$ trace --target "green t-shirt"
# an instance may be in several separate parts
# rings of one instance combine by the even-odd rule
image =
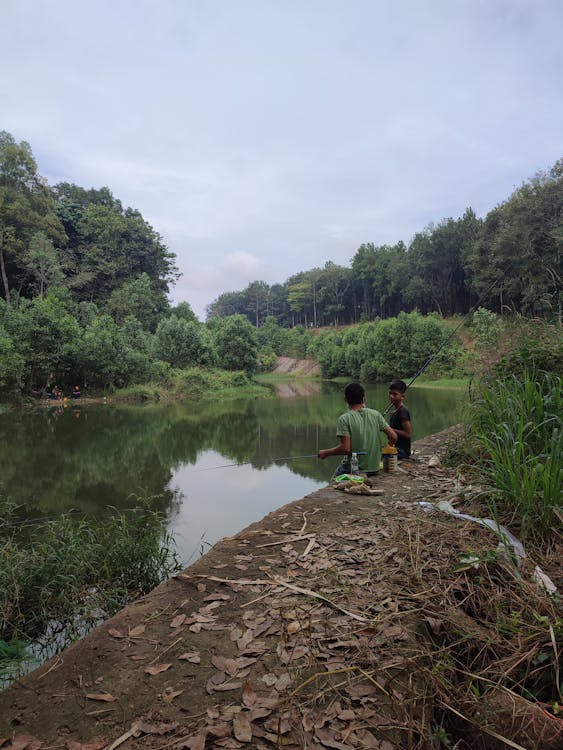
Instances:
[[[381,413],[376,410],[367,407],[357,410],[350,410],[340,416],[337,423],[337,437],[350,436],[351,452],[364,453],[364,455],[358,455],[359,468],[361,472],[379,471],[381,458],[381,445],[379,433],[389,427]]]

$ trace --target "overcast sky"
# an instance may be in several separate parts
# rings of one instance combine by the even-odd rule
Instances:
[[[139,209],[176,255],[182,277],[172,290],[171,302],[187,300],[202,319],[206,306],[222,292],[240,290],[255,279],[281,283],[293,274],[332,261],[348,266],[360,243],[408,243],[415,232],[446,217],[459,217],[469,205],[481,216],[539,170],[548,168],[563,155],[563,0],[87,0],[0,0],[2,39],[0,47],[0,128],[30,143],[40,171],[51,184],[66,180],[86,188],[108,186],[124,205]]]

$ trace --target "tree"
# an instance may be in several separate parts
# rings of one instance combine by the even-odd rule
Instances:
[[[147,273],[142,273],[138,278],[127,281],[119,288],[112,292],[108,301],[108,309],[114,317],[117,323],[121,325],[127,316],[135,316],[146,330],[155,331],[159,317],[169,308],[167,298],[161,289],[155,289]]]
[[[63,228],[56,214],[54,201],[47,185],[38,175],[37,166],[28,143],[22,141],[19,145],[7,131],[0,131],[0,273],[6,301],[10,304],[10,289],[16,283],[25,289],[26,268],[24,262],[24,254],[29,247],[33,236],[37,232],[43,232],[46,238],[62,243],[66,238]]]
[[[200,321],[188,321],[175,315],[171,316],[160,321],[156,331],[154,343],[154,355],[159,359],[168,363],[175,368],[186,368],[192,366],[213,366],[216,362],[217,358],[211,335]]]
[[[218,357],[222,368],[229,370],[243,370],[251,373],[257,370],[258,362],[257,358],[258,350],[256,336],[256,330],[244,315],[239,314],[224,318],[215,331],[215,341]]]
[[[43,297],[47,288],[53,284],[60,284],[64,277],[61,269],[57,251],[54,247],[53,242],[42,232],[37,232],[33,236],[28,250],[24,257],[23,262],[28,271],[34,278],[39,291],[39,296]]]

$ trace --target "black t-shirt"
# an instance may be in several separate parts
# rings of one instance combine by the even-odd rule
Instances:
[[[389,423],[390,427],[394,429],[403,429],[402,423],[406,420],[410,421],[410,414],[408,410],[405,406],[401,406],[390,416]],[[399,434],[396,447],[404,450],[408,456],[410,456],[411,450],[411,439],[403,436]]]

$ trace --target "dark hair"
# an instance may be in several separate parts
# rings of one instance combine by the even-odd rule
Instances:
[[[364,401],[365,395],[365,390],[363,386],[359,383],[349,383],[346,387],[344,393],[346,402],[350,405],[355,405],[360,404]]]
[[[404,381],[400,380],[397,379],[392,381],[389,386],[389,390],[392,390],[397,391],[404,394],[406,392],[407,388],[407,387]]]

